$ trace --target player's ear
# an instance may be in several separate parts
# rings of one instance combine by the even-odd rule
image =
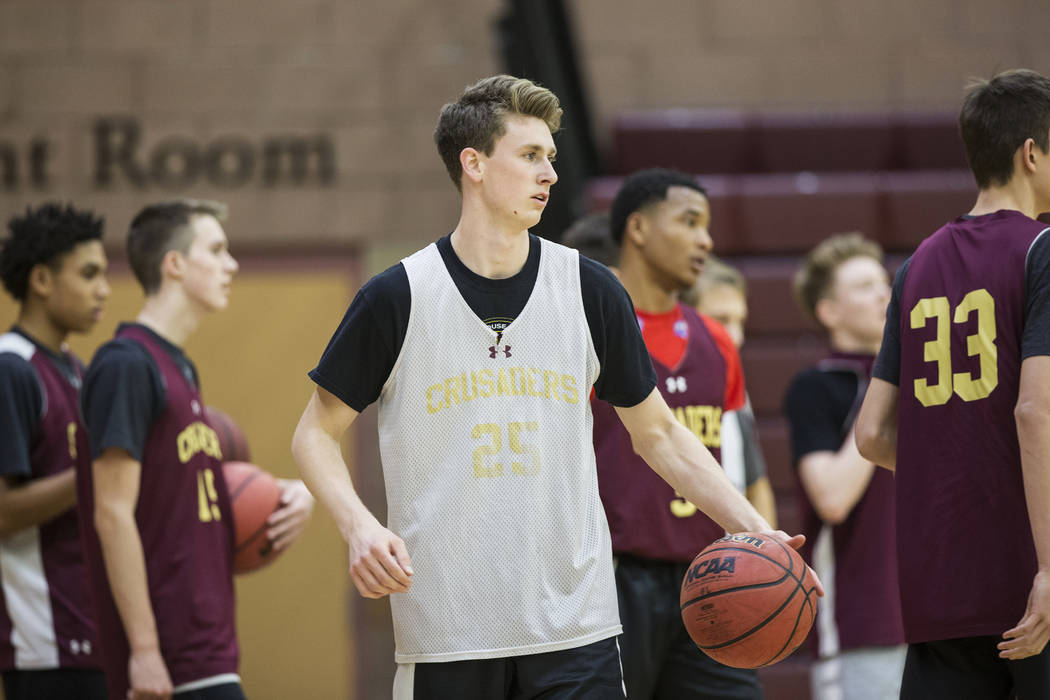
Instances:
[[[181,280],[185,270],[185,256],[177,250],[171,249],[166,252],[161,260],[160,269],[162,279],[169,278]]]
[[[27,280],[28,288],[34,295],[44,298],[49,297],[52,291],[54,274],[52,269],[47,264],[37,264],[32,267]]]
[[[475,148],[467,147],[461,151],[459,158],[464,178],[467,178],[476,183],[481,181],[484,171],[484,164],[482,160],[481,155]]]
[[[840,319],[837,306],[832,299],[825,297],[818,300],[814,308],[814,314],[818,321],[828,329],[836,327]]]
[[[635,245],[640,247],[644,245],[648,228],[646,217],[641,212],[635,211],[630,214],[625,221],[624,232],[624,240],[632,242]]]

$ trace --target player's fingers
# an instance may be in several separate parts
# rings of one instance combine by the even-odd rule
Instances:
[[[413,575],[411,560],[403,540],[396,538],[392,543],[391,549],[401,569],[409,576]]]
[[[789,536],[786,532],[778,530],[777,533],[785,544],[797,550],[805,543],[806,539],[805,535],[801,534],[797,534],[793,536]]]
[[[379,598],[385,595],[381,592],[381,588],[367,569],[359,565],[351,568],[351,578],[359,592],[363,597],[370,598]]]
[[[807,566],[807,567],[815,584],[816,591],[819,597],[824,597],[825,591],[822,583],[816,573],[812,568]]]
[[[379,582],[385,586],[391,592],[405,592],[410,582],[409,577],[404,573],[396,560],[388,550],[384,549],[376,552],[369,562],[369,568]]]

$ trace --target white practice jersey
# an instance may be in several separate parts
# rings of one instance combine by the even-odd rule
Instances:
[[[410,592],[391,596],[398,663],[492,658],[561,650],[591,643],[620,633],[609,531],[599,496],[593,450],[589,394],[599,368],[581,298],[578,253],[543,239],[538,276],[530,298],[519,316],[501,334],[492,330],[468,307],[433,244],[402,261],[411,287],[411,311],[403,347],[379,399],[379,433],[389,511],[389,528],[404,539],[415,570]]]

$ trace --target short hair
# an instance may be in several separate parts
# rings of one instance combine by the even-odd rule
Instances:
[[[708,255],[704,263],[704,268],[695,285],[679,293],[680,301],[692,307],[698,306],[706,292],[715,287],[726,286],[733,288],[746,298],[747,292],[747,285],[745,277],[738,269],[726,263],[713,255]]]
[[[81,243],[99,240],[103,237],[104,220],[89,210],[77,210],[70,204],[46,203],[34,209],[28,207],[23,215],[11,218],[8,224],[9,235],[0,244],[0,277],[6,290],[19,302],[26,300],[30,272],[34,266],[42,263],[56,269],[61,258]]]
[[[613,239],[618,245],[622,245],[627,220],[635,212],[666,199],[670,187],[678,186],[692,189],[706,196],[707,192],[692,176],[677,170],[662,168],[654,168],[635,172],[625,179],[615,197],[611,208],[610,221],[610,230]]]
[[[440,113],[434,136],[439,153],[452,180],[458,189],[462,190],[462,168],[459,158],[465,148],[472,148],[491,156],[496,142],[506,131],[505,118],[508,114],[539,118],[544,121],[553,134],[559,130],[563,111],[556,94],[529,80],[501,74],[485,78],[466,88],[457,101],[444,105]]]
[[[127,257],[135,277],[147,295],[157,292],[161,284],[161,262],[169,250],[176,250],[186,254],[193,240],[189,227],[195,216],[211,216],[220,221],[226,220],[227,205],[215,201],[184,198],[148,205],[138,212],[132,221],[127,236]]]
[[[831,236],[819,244],[808,253],[793,280],[793,291],[797,304],[808,316],[819,323],[816,313],[816,306],[820,300],[827,297],[834,282],[835,271],[843,263],[855,257],[870,257],[881,263],[883,259],[883,252],[878,243],[865,237],[859,232],[848,232]]]
[[[970,85],[959,116],[959,126],[969,165],[979,188],[1007,185],[1013,175],[1015,151],[1030,137],[1044,153],[1050,151],[1050,79],[1030,70],[1011,70],[997,75],[989,80],[975,80]]]
[[[576,220],[563,234],[561,244],[577,250],[582,254],[608,267],[618,265],[620,249],[611,236],[609,228],[610,217],[608,212],[600,212],[586,215]]]

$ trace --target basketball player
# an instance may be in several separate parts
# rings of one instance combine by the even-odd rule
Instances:
[[[830,343],[829,355],[794,378],[785,397],[784,410],[790,426],[793,462],[803,494],[802,515],[807,542],[801,551],[827,585],[829,595],[819,602],[816,630],[818,660],[811,668],[812,695],[815,700],[859,699],[894,700],[899,696],[905,651],[897,577],[893,474],[877,468],[858,453],[852,427],[870,379],[871,369],[881,341],[890,289],[880,247],[857,232],[830,237],[808,253],[794,280],[794,293],[801,309],[826,330]]]
[[[120,325],[115,338],[97,351],[84,381],[83,406],[94,462],[78,473],[81,524],[88,536],[86,548],[96,600],[105,667],[111,699],[192,698],[196,700],[222,700],[244,698],[237,673],[238,651],[235,629],[232,560],[232,524],[217,438],[205,415],[196,369],[181,349],[205,316],[226,307],[231,283],[239,265],[230,254],[221,221],[226,210],[221,204],[192,200],[179,200],[144,207],[132,221],[127,240],[128,261],[147,298],[135,322]],[[300,482],[285,487],[283,511],[301,528],[313,505]]]
[[[632,438],[611,404],[596,400],[594,406],[594,443],[600,492],[611,534],[620,617],[623,626],[622,659],[628,697],[641,700],[670,698],[761,698],[761,691],[755,671],[722,666],[699,650],[686,632],[679,608],[680,587],[689,564],[699,551],[726,532],[650,468],[632,448]],[[743,375],[737,350],[723,326],[678,301],[679,292],[694,286],[712,247],[710,206],[704,190],[691,176],[670,169],[637,171],[625,180],[612,202],[609,231],[620,248],[620,280],[633,301],[636,318],[657,375],[656,387],[681,424],[719,460],[722,413],[742,408],[745,402]]]
[[[1050,79],[1029,70],[1014,70],[974,84],[964,98],[959,127],[979,190],[974,208],[929,236],[896,274],[883,341],[856,428],[858,447],[865,458],[895,471],[898,558],[904,629],[908,647],[901,698],[1050,698],[1050,654],[1045,649],[1050,630],[1050,390],[1050,233],[1035,217],[1050,210]]]
[[[0,666],[6,700],[106,699],[106,692],[89,593],[83,584],[86,575],[76,514],[75,463],[88,463],[87,437],[80,416],[78,398],[83,366],[65,344],[68,334],[89,332],[100,319],[110,291],[105,278],[107,262],[102,243],[103,221],[89,212],[47,203],[9,221],[10,234],[0,247],[0,276],[7,291],[20,303],[17,323],[0,338],[0,497]]]
[[[623,698],[616,637],[620,633],[608,530],[598,495],[591,438],[590,390],[616,405],[638,451],[687,498],[711,514],[728,530],[768,530],[768,525],[733,488],[700,441],[677,422],[655,388],[655,377],[627,296],[608,270],[568,249],[527,233],[540,219],[557,178],[553,137],[562,111],[554,94],[524,79],[498,75],[479,81],[442,109],[434,138],[463,203],[456,230],[370,280],[357,295],[311,376],[317,385],[296,431],[292,449],[309,487],[332,513],[349,547],[350,577],[363,597],[391,595],[397,648],[394,698],[442,698],[454,687],[458,698],[549,697]],[[379,436],[389,509],[389,530],[358,499],[340,452],[340,438],[361,410],[379,400]]]
[[[745,394],[746,404],[740,409],[723,413],[721,433],[721,463],[729,478],[768,522],[776,527],[776,506],[774,493],[759,439],[756,420],[749,399]],[[704,268],[695,285],[681,293],[680,300],[703,315],[713,319],[726,329],[738,352],[745,341],[745,325],[748,315],[746,280],[740,271],[712,255],[705,260]]]

